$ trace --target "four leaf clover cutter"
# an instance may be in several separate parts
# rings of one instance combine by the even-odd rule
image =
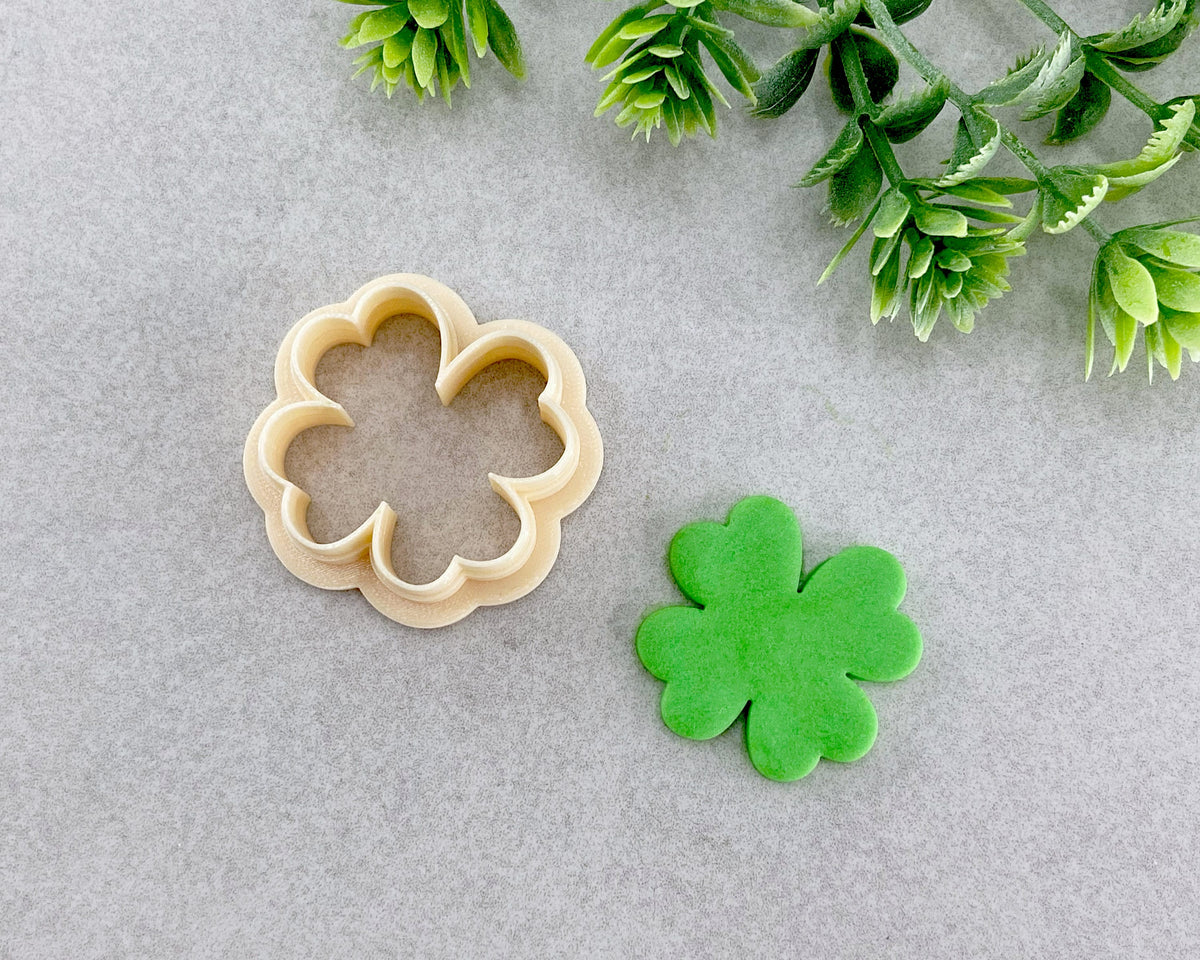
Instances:
[[[318,309],[299,321],[280,344],[275,367],[276,399],[259,415],[245,443],[243,466],[247,485],[264,512],[269,541],[282,563],[301,580],[326,589],[358,589],[384,616],[413,627],[435,627],[455,622],[482,605],[507,604],[534,589],[548,575],[560,548],[560,520],[578,507],[594,489],[602,466],[602,442],[586,403],[586,387],[581,365],[566,344],[548,330],[523,320],[499,320],[480,325],[462,299],[446,286],[420,275],[399,274],[382,277],[360,288],[348,301]],[[285,455],[290,444],[300,432],[322,424],[354,426],[344,407],[322,394],[314,385],[316,366],[324,353],[343,342],[369,346],[381,322],[396,315],[418,315],[436,326],[442,339],[439,368],[434,387],[446,406],[475,374],[494,362],[515,358],[541,371],[547,382],[538,399],[540,418],[559,435],[564,453],[547,471],[522,479],[489,474],[490,486],[517,512],[521,529],[513,545],[500,557],[481,561],[454,556],[444,573],[430,583],[413,584],[398,577],[390,557],[397,514],[385,501],[354,531],[336,542],[317,542],[306,525],[309,495],[285,476]]]
[[[871,748],[878,728],[874,708],[855,680],[890,681],[902,678],[916,668],[923,646],[915,624],[896,610],[907,589],[903,569],[892,555],[872,546],[849,547],[816,567],[801,583],[802,537],[796,517],[787,505],[770,497],[752,496],[734,505],[725,524],[704,521],[686,526],[675,535],[669,548],[669,566],[681,591],[699,606],[670,606],[651,613],[640,624],[636,637],[637,654],[650,673],[667,682],[660,701],[663,720],[674,733],[693,739],[711,739],[726,730],[749,704],[745,735],[751,761],[761,774],[776,780],[796,780],[812,771],[822,756],[838,761],[857,760]]]

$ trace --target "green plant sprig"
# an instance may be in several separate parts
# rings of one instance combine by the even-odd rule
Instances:
[[[619,105],[616,123],[620,127],[632,126],[634,138],[640,133],[649,141],[652,131],[665,125],[668,137],[674,145],[702,130],[715,137],[718,129],[714,102],[729,107],[726,97],[706,73],[702,49],[733,89],[753,101],[753,83],[760,78],[755,64],[716,18],[717,3],[707,0],[649,0],[622,13],[598,36],[585,57],[595,70],[616,64],[603,78],[609,82],[596,107],[596,117]]]
[[[1179,48],[1194,26],[1195,0],[1177,0],[1157,6],[1149,15],[1136,17],[1124,30],[1083,38],[1042,0],[1019,0],[1029,11],[1058,35],[1069,34],[1085,60],[1086,72],[1073,113],[1081,118],[1074,125],[1068,124],[1065,137],[1056,126],[1051,142],[1066,142],[1090,131],[1106,115],[1112,91],[1116,92],[1154,120],[1165,120],[1168,104],[1162,104],[1150,97],[1119,72],[1118,68],[1137,73],[1157,67]],[[1191,148],[1200,148],[1200,127],[1194,124],[1186,137]],[[1089,77],[1097,81],[1105,90],[1088,83]]]
[[[371,71],[373,90],[382,85],[389,99],[402,82],[421,100],[440,91],[449,106],[452,92],[459,82],[469,89],[471,80],[468,37],[477,57],[482,59],[490,48],[505,69],[520,80],[526,73],[520,42],[513,24],[496,0],[339,0],[344,3],[375,8],[357,15],[340,43],[347,48],[368,47],[354,62],[360,66],[354,76]]]
[[[872,287],[871,319],[893,318],[907,302],[915,333],[924,341],[943,311],[960,331],[971,331],[977,312],[1008,289],[1008,260],[1022,254],[1035,230],[1057,236],[1080,226],[1100,246],[1089,297],[1084,375],[1091,374],[1097,325],[1114,346],[1113,370],[1124,370],[1140,330],[1151,369],[1156,361],[1176,378],[1183,350],[1200,360],[1200,269],[1194,235],[1157,224],[1111,234],[1094,217],[1102,202],[1121,201],[1163,175],[1178,162],[1182,151],[1200,145],[1195,99],[1184,96],[1158,104],[1119,72],[1152,69],[1178,50],[1195,25],[1195,0],[1163,0],[1119,30],[1081,38],[1042,0],[1019,0],[1058,35],[1057,43],[1023,56],[1007,74],[974,94],[966,93],[918,50],[898,26],[928,10],[932,0],[820,0],[817,10],[789,0],[660,0],[629,9],[618,17],[587,54],[593,65],[618,63],[596,114],[622,103],[618,121],[646,134],[664,122],[675,145],[682,138],[669,117],[684,101],[651,49],[671,27],[697,20],[738,55],[739,68],[729,73],[716,54],[712,58],[732,88],[746,97],[756,118],[778,118],[793,108],[812,82],[821,50],[828,47],[828,80],[832,99],[851,119],[799,186],[829,185],[827,209],[834,223],[860,225],[820,278],[825,280],[870,228],[875,235],[868,261]],[[1156,125],[1139,156],[1114,163],[1070,165],[1046,163],[995,111],[1018,107],[1023,121],[1054,114],[1050,145],[1086,137],[1104,119],[1114,91],[1147,112]],[[941,176],[906,176],[890,145],[919,137],[949,101],[960,114],[951,155]],[[795,31],[797,45],[755,81],[753,61],[734,41],[733,31],[716,12]],[[987,177],[984,169],[1001,146],[1029,170],[1030,178]],[[925,80],[925,88],[893,98],[902,59]],[[689,63],[689,82],[711,91],[697,50]],[[1013,197],[1032,195],[1025,215],[1012,212]],[[693,124],[715,135],[715,121]]]
[[[1066,233],[1078,224],[1101,246],[1089,294],[1089,315],[1085,343],[1085,378],[1090,377],[1093,368],[1095,322],[1098,317],[1114,350],[1112,371],[1125,370],[1138,329],[1142,330],[1151,377],[1155,360],[1175,379],[1180,375],[1179,356],[1183,347],[1200,361],[1200,343],[1184,332],[1182,342],[1172,334],[1167,323],[1156,325],[1164,315],[1153,295],[1154,275],[1137,261],[1118,275],[1100,265],[1113,263],[1122,246],[1090,216],[1102,200],[1117,201],[1143,188],[1175,165],[1193,127],[1197,104],[1187,97],[1161,108],[1160,121],[1144,150],[1132,160],[1100,165],[1048,167],[1010,130],[992,118],[985,106],[1026,102],[1025,119],[1033,119],[1064,108],[1077,94],[1085,72],[1072,35],[1064,32],[1054,53],[1035,55],[1004,78],[972,98],[947,79],[908,40],[891,19],[883,0],[862,0],[881,33],[929,84],[945,83],[949,99],[962,111],[964,126],[970,117],[977,125],[984,117],[994,124],[1000,141],[1033,175],[1039,191],[1030,217],[1040,216],[1045,233]],[[1120,307],[1121,298],[1110,294],[1122,292],[1127,285],[1139,290],[1134,313]],[[1156,10],[1190,13],[1191,0],[1170,0]],[[1166,264],[1174,273],[1191,268],[1178,263]],[[1174,324],[1180,332],[1193,329],[1181,319]],[[1023,240],[1029,228],[1013,232]],[[1177,49],[1185,30],[1180,39],[1162,58]],[[1187,310],[1200,312],[1200,301]],[[1115,301],[1116,312],[1104,308]]]
[[[871,225],[875,236],[869,259],[872,283],[871,322],[894,318],[906,302],[915,333],[922,342],[927,340],[944,310],[957,330],[971,332],[977,312],[1008,290],[1009,258],[1025,254],[1023,241],[1006,235],[1006,225],[1022,221],[1001,208],[1012,207],[1005,194],[1033,189],[1033,182],[1019,181],[942,185],[934,181],[917,181],[906,177],[892,149],[887,132],[877,121],[881,111],[873,99],[856,38],[847,31],[833,41],[851,94],[854,115],[832,149],[799,184],[805,187],[830,178],[830,210],[836,220],[848,221],[862,217],[862,225],[818,281],[823,283]],[[878,190],[873,178],[861,172],[872,156],[891,188],[867,209]],[[859,155],[845,159],[853,147]],[[859,207],[848,208],[847,197]],[[844,186],[836,177],[848,177]]]

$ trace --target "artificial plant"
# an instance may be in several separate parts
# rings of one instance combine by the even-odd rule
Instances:
[[[526,74],[520,42],[511,20],[496,0],[339,0],[343,3],[373,8],[355,16],[340,43],[349,48],[367,47],[354,62],[360,66],[355,76],[371,71],[373,90],[382,85],[390,99],[402,81],[420,99],[439,90],[448,105],[454,89],[460,81],[469,89],[471,80],[468,42],[480,59],[491,49],[504,67],[519,80]]]
[[[1085,336],[1085,376],[1091,376],[1097,325],[1114,347],[1112,370],[1125,370],[1140,333],[1152,375],[1155,361],[1177,378],[1184,350],[1200,360],[1200,236],[1172,228],[1197,217],[1109,232],[1094,217],[1102,202],[1122,201],[1173,168],[1182,152],[1200,146],[1195,99],[1184,95],[1162,103],[1149,97],[1125,75],[1155,68],[1178,50],[1196,24],[1195,0],[1164,0],[1117,30],[1081,37],[1043,0],[1017,0],[1053,32],[1056,38],[1020,58],[1006,75],[969,95],[912,44],[899,25],[927,11],[933,0],[821,0],[815,9],[790,0],[647,0],[619,14],[587,52],[588,63],[609,70],[596,114],[618,107],[615,122],[647,137],[662,127],[673,145],[698,132],[717,133],[716,103],[727,103],[712,67],[759,118],[780,118],[796,105],[810,84],[825,48],[831,99],[851,117],[825,154],[798,184],[807,188],[827,183],[829,215],[839,225],[859,224],[820,280],[827,278],[869,229],[874,234],[867,263],[872,285],[871,319],[894,318],[906,305],[916,334],[925,341],[942,315],[966,333],[988,301],[1008,291],[1009,259],[1021,255],[1035,230],[1057,236],[1081,227],[1099,246],[1089,294]],[[1019,122],[1054,115],[1048,145],[1061,144],[1087,136],[1105,119],[1114,92],[1148,115],[1152,130],[1146,146],[1135,158],[1102,164],[1055,164],[1040,157],[999,113],[1004,108],[1019,108]],[[930,177],[904,171],[891,145],[920,137],[948,103],[960,114],[946,167]],[[795,32],[796,47],[762,74],[734,37],[736,17]],[[986,177],[985,168],[1001,147],[1013,154],[1028,171],[1028,177]],[[926,81],[920,89],[896,96],[902,60]],[[1014,197],[1028,197],[1024,213],[1013,213]]]

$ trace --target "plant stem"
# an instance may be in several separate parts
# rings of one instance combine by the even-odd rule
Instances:
[[[1012,131],[1001,125],[1001,141],[1005,146],[1026,168],[1041,183],[1049,180],[1051,176],[1050,170],[1037,157]]]
[[[1084,217],[1079,224],[1093,239],[1099,246],[1103,247],[1109,243],[1112,239],[1112,235],[1099,226],[1091,217]]]
[[[878,108],[871,98],[868,85],[856,44],[848,31],[836,38],[833,45],[841,63],[861,121],[865,135],[890,184],[897,185],[906,179],[889,141],[872,119]]]
[[[1156,121],[1162,120],[1167,113],[1164,105],[1145,94],[1139,87],[1124,76],[1098,52],[1085,48],[1084,53],[1089,71],[1130,103]],[[1068,33],[1077,41],[1081,37],[1043,0],[1019,0],[1032,14],[1057,34]],[[1193,124],[1186,136],[1187,141],[1193,148],[1200,148],[1200,130]]]
[[[1153,118],[1159,119],[1163,111],[1162,105],[1148,96],[1139,88],[1125,77],[1102,56],[1095,51],[1087,50],[1085,56],[1088,70],[1132,104]]]
[[[1068,32],[1077,36],[1065,21],[1051,8],[1042,0],[1019,0],[1025,7],[1047,26],[1057,34]]]

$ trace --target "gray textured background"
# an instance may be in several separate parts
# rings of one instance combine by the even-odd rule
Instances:
[[[925,346],[901,323],[871,328],[858,264],[814,295],[812,282],[842,239],[822,221],[819,195],[789,190],[841,122],[816,84],[796,114],[771,125],[728,113],[719,142],[637,145],[589,114],[599,88],[580,57],[614,9],[602,3],[513,0],[532,75],[521,87],[487,63],[453,110],[368,95],[335,42],[352,10],[329,2],[3,0],[0,21],[0,342],[4,519],[0,651],[0,957],[678,956],[1187,958],[1200,955],[1197,536],[1199,369],[1146,385],[1140,354],[1126,376],[1081,383],[1083,279],[1094,248],[1080,231],[1015,264],[1016,287],[967,338],[943,323]],[[297,317],[398,269],[431,274],[458,289],[482,319],[519,315],[557,330],[581,356],[608,453],[597,492],[567,523],[559,565],[529,598],[430,634],[392,625],[357,595],[320,592],[290,577],[273,556],[240,473],[243,436],[269,398],[276,345]],[[745,757],[741,725],[703,745],[672,736],[656,716],[660,684],[639,667],[630,638],[646,608],[676,598],[662,559],[670,534],[752,492],[772,492],[797,508],[811,564],[856,541],[892,549],[910,573],[906,610],[924,630],[926,657],[907,681],[870,687],[882,734],[866,759],[783,786],[757,776]],[[433,543],[415,565],[442,560],[479,527],[497,549],[511,533],[464,453],[467,479],[388,473],[485,425],[491,452],[554,457],[553,444],[519,410],[537,386],[500,371],[438,426],[423,426],[396,452],[330,435],[328,456],[308,437],[295,462],[320,482],[326,529],[358,519],[337,504],[391,497]],[[971,87],[1045,33],[1010,0],[939,0],[911,35]],[[1196,212],[1197,159],[1104,222]],[[322,375],[395,413],[362,351],[345,350]],[[1062,1],[1061,10],[1089,32],[1146,7],[1142,0]],[[1083,156],[1131,156],[1146,130],[1113,122]],[[1200,42],[1144,84],[1161,95],[1200,73]],[[400,326],[386,335],[395,371],[429,345]],[[918,172],[944,155],[944,139],[903,152]],[[767,60],[786,44],[764,29],[744,36]],[[974,10],[994,22],[969,34],[964,17]],[[438,524],[451,501],[470,521]]]

